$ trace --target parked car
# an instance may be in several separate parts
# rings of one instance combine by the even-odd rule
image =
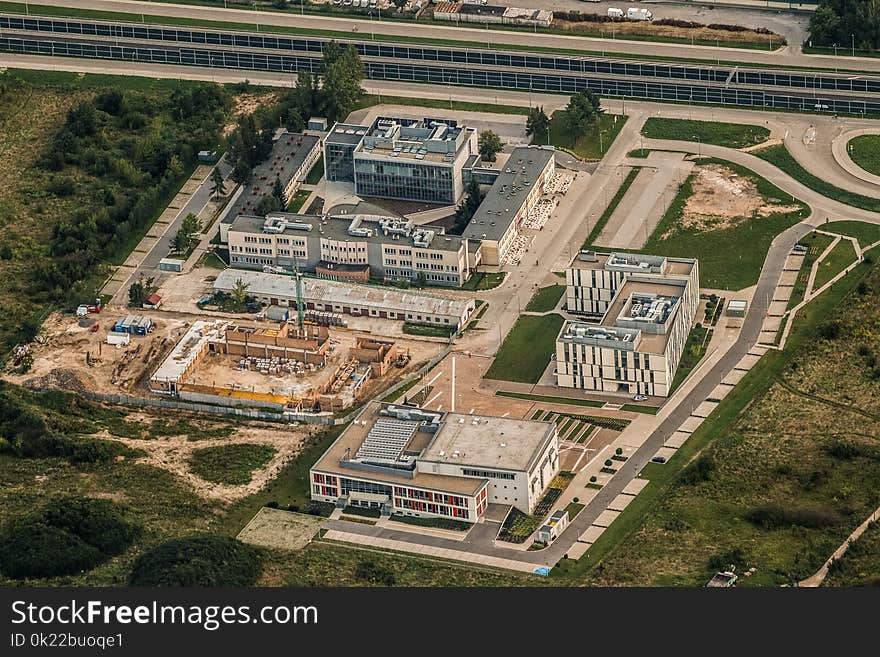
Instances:
[[[798,252],[805,252],[808,250],[806,246],[799,244],[795,244],[793,248],[793,251]]]
[[[663,464],[666,462],[666,458],[661,456],[656,456],[651,459],[651,461],[656,463]]]
[[[648,396],[638,394],[633,397],[633,400],[639,402],[648,400]]]

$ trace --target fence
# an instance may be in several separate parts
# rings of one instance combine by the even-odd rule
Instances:
[[[334,426],[344,425],[352,421],[359,411],[360,407],[343,417],[338,417],[287,412],[276,413],[250,408],[234,407],[186,401],[169,398],[152,398],[81,391],[82,395],[92,400],[124,406],[148,406],[194,412],[231,416],[239,418],[284,423],[298,422]],[[443,351],[428,362],[412,375],[404,379],[381,394],[384,398],[426,374],[451,352],[451,346],[447,346]]]

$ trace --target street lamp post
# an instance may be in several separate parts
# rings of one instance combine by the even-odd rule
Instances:
[[[851,34],[852,55],[853,57],[855,56],[854,37],[854,33]]]

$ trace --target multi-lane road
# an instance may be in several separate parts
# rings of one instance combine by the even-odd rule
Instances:
[[[359,51],[369,79],[566,93],[570,94],[589,89],[603,96],[789,110],[870,115],[880,115],[880,77],[813,72],[742,68],[731,66],[647,61],[477,48],[470,46],[420,46],[357,38],[351,40]],[[330,38],[325,36],[292,36],[190,27],[161,27],[93,20],[0,15],[0,50],[25,54],[36,54],[280,72],[320,71],[323,51]]]
[[[167,16],[205,21],[239,22],[254,26],[257,31],[279,26],[316,32],[329,31],[338,34],[350,34],[372,39],[386,35],[409,39],[437,39],[468,42],[490,46],[500,44],[556,50],[574,50],[592,53],[615,53],[653,58],[680,58],[786,67],[807,67],[833,70],[838,68],[880,73],[880,59],[845,57],[845,48],[841,47],[841,56],[825,55],[806,55],[797,48],[788,47],[774,51],[751,50],[747,49],[613,39],[589,38],[580,36],[491,29],[460,28],[453,25],[345,18],[214,7],[145,2],[140,0],[52,0],[51,5],[57,8],[92,9],[148,16]]]

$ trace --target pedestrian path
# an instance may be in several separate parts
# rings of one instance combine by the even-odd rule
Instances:
[[[473,564],[531,573],[542,567],[535,564],[520,561],[439,547],[412,542],[408,542],[340,531],[331,529],[326,532],[323,538],[328,540],[352,543],[374,548],[391,550],[416,554],[426,557],[433,557],[465,562]]]

